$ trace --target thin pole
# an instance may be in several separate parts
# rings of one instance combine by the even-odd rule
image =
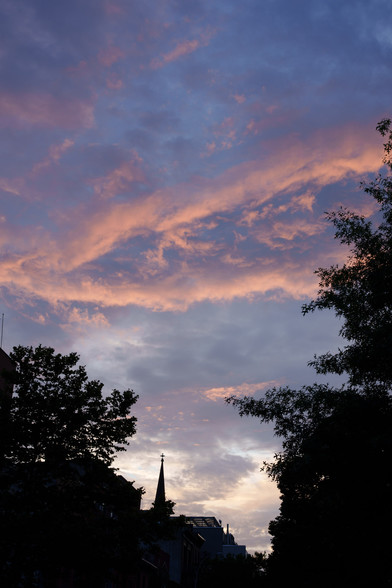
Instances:
[[[4,313],[2,313],[1,331],[1,333],[0,347],[2,350],[3,344],[3,336],[4,320]]]

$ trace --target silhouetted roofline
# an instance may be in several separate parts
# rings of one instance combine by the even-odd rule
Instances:
[[[190,523],[195,527],[202,527],[200,528],[212,527],[210,528],[217,527],[222,528],[221,524],[215,517],[211,516],[186,516],[186,521]]]

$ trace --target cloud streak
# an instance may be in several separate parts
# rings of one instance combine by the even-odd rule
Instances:
[[[158,58],[154,58],[151,62],[151,69],[158,69],[178,60],[179,59],[190,54],[199,49],[208,45],[211,39],[215,35],[215,31],[211,31],[203,32],[197,39],[179,41],[172,50],[162,55]]]
[[[190,304],[204,300],[227,300],[280,290],[285,295],[299,298],[313,293],[314,279],[292,257],[283,261],[275,256],[275,250],[295,248],[300,237],[303,248],[308,240],[323,232],[325,226],[311,214],[315,196],[307,192],[309,186],[316,191],[341,180],[359,176],[378,168],[380,149],[361,144],[361,133],[346,130],[344,141],[336,142],[336,134],[326,138],[329,148],[320,149],[317,137],[305,145],[297,141],[288,148],[277,148],[275,155],[267,159],[238,165],[212,181],[200,180],[197,185],[183,184],[144,195],[129,198],[134,183],[142,181],[144,176],[137,161],[124,163],[106,176],[89,181],[96,195],[86,205],[62,214],[58,232],[36,233],[36,248],[23,251],[23,242],[16,243],[15,253],[0,262],[4,283],[10,290],[23,289],[26,296],[41,297],[54,305],[60,301],[100,304],[104,306],[134,304],[161,310],[186,309]],[[103,263],[103,257],[114,255],[119,247],[130,248],[136,239],[141,244],[148,236],[148,245],[137,258],[129,257],[129,269],[124,263],[119,272],[108,272],[104,278],[95,278],[95,269]],[[73,141],[65,140],[61,145],[51,147],[49,157],[35,166],[34,171],[59,160],[63,153],[73,145]],[[229,237],[223,241],[217,236],[226,224],[242,232],[243,242],[235,244]],[[306,192],[285,201],[285,194],[301,189]],[[257,256],[257,244],[264,244],[268,248]],[[117,201],[122,194],[127,194],[127,202]],[[239,221],[229,222],[229,216],[234,213]],[[310,268],[316,260],[310,256],[307,262]],[[237,267],[235,277],[230,273],[233,264]],[[251,246],[251,257],[245,248]]]

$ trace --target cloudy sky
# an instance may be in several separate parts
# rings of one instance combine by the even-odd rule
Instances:
[[[278,513],[279,499],[275,486],[260,471],[263,460],[269,460],[279,445],[270,428],[252,419],[242,419],[223,399],[230,394],[260,394],[271,385],[312,383],[317,377],[306,364],[316,353],[337,348],[339,326],[331,314],[301,317],[301,304],[314,296],[318,282],[313,269],[343,261],[346,251],[334,239],[323,213],[342,204],[370,216],[374,209],[357,184],[379,171],[383,144],[375,129],[378,121],[391,114],[392,6],[390,0],[128,0],[1,0],[0,89],[0,312],[5,314],[3,348],[9,352],[14,344],[49,345],[62,353],[77,351],[90,376],[103,380],[106,389],[131,387],[141,396],[135,408],[139,431],[116,463],[124,475],[146,489],[143,505],[147,509],[154,497],[162,450],[165,454],[167,496],[177,503],[176,514],[213,515],[230,524],[237,540],[253,551],[268,548],[267,524]]]

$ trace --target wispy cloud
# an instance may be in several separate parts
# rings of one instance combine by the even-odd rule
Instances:
[[[360,134],[346,132],[342,142],[326,142],[323,150],[315,143],[308,142],[307,146],[295,142],[288,148],[278,150],[274,156],[263,162],[248,162],[235,167],[212,181],[205,181],[198,187],[183,185],[132,198],[127,202],[118,202],[115,197],[132,190],[132,183],[143,178],[136,162],[124,163],[108,175],[91,181],[99,200],[62,215],[59,234],[41,234],[35,249],[24,252],[18,246],[19,252],[2,263],[3,282],[12,290],[15,286],[51,302],[71,299],[105,306],[134,304],[156,309],[184,309],[194,302],[205,300],[225,300],[280,290],[289,296],[300,297],[313,293],[314,275],[304,272],[303,259],[300,265],[292,259],[273,259],[273,249],[285,249],[298,236],[303,240],[319,234],[324,229],[318,220],[308,216],[314,204],[314,194],[307,191],[306,186],[311,185],[316,190],[337,181],[362,174],[379,166],[379,149],[360,145]],[[256,257],[247,257],[245,247],[239,255],[238,244],[220,243],[217,234],[218,227],[228,222],[218,217],[236,212],[237,217],[243,209],[249,228],[247,239],[267,245],[272,253],[262,261]],[[119,273],[97,278],[87,264],[100,264],[102,257],[125,245],[131,246],[133,239],[148,238],[148,243],[142,258],[132,260],[129,270],[124,266]],[[300,189],[302,193],[281,206],[281,212],[302,212],[306,216],[269,221],[268,216],[279,211],[279,205],[263,219],[262,207],[273,202],[276,196]],[[52,159],[60,156],[70,143],[53,149]],[[243,261],[237,264],[235,277],[228,271],[235,259]],[[151,246],[155,239],[157,243],[155,251]],[[223,256],[217,255],[223,247],[225,251]],[[216,219],[210,226],[204,222]],[[314,261],[311,257],[308,261],[310,268]]]
[[[32,172],[34,174],[40,172],[49,166],[53,163],[58,163],[64,153],[74,145],[74,141],[70,139],[66,138],[61,144],[57,144],[50,146],[48,156],[43,160],[34,165]]]
[[[190,39],[179,41],[174,48],[170,51],[161,55],[161,56],[153,59],[150,64],[153,69],[159,69],[172,62],[176,61],[182,57],[190,54],[199,49],[208,45],[211,39],[216,34],[215,31],[209,30],[202,33],[198,38],[190,40]]]
[[[108,46],[108,47],[101,50],[98,55],[98,62],[106,67],[111,67],[112,65],[125,57],[124,51],[120,48],[113,45]]]
[[[248,395],[246,396],[254,395],[255,393],[268,388],[279,385],[279,382],[275,381],[269,381],[250,384],[252,383],[244,383],[237,386],[233,386],[213,388],[203,391],[203,395],[209,400],[216,402],[216,401],[220,401],[228,397],[235,395]]]

